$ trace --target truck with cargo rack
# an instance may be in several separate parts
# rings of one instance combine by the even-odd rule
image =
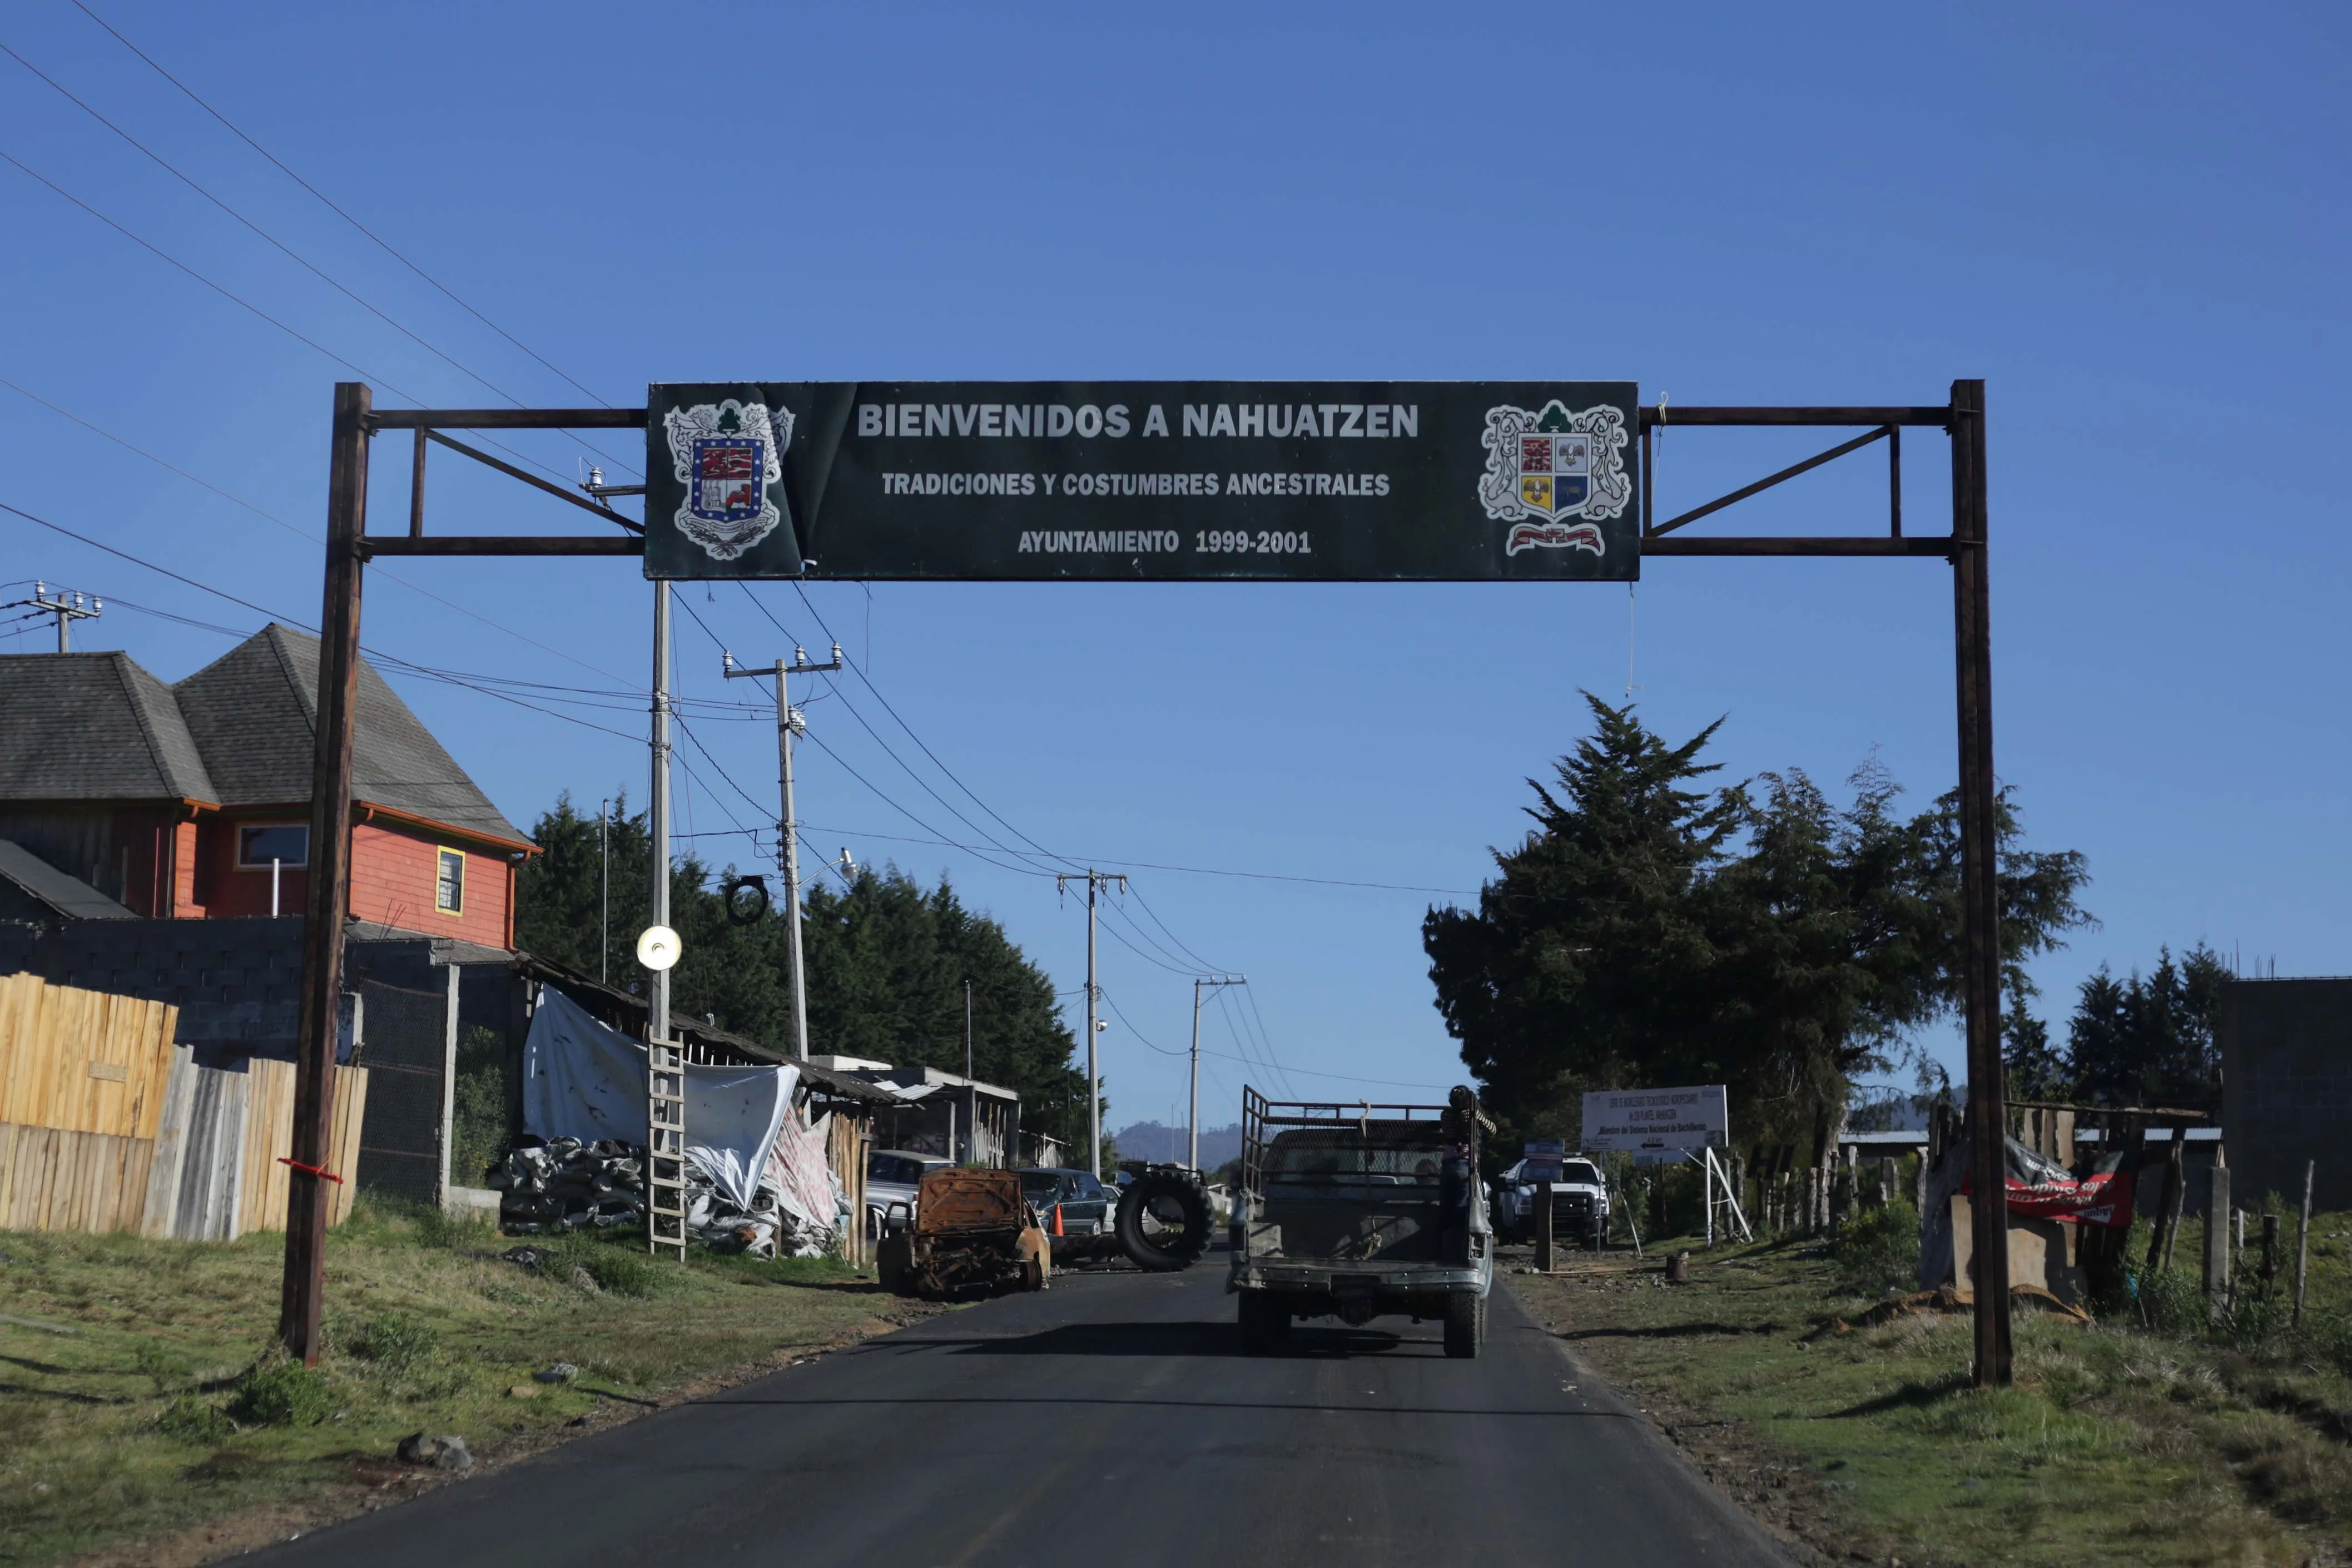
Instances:
[[[1229,1290],[1235,1295],[1240,1329],[1254,1350],[1276,1349],[1297,1320],[1331,1316],[1355,1326],[1386,1315],[1442,1322],[1447,1356],[1475,1358],[1484,1342],[1496,1244],[1480,1164],[1484,1134],[1492,1131],[1470,1088],[1454,1088],[1445,1105],[1273,1101],[1244,1087],[1243,1172],[1233,1202]]]

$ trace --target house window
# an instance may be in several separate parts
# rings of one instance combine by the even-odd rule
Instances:
[[[306,867],[310,828],[307,824],[241,824],[237,830],[237,864],[240,868],[268,869],[274,860],[284,868]]]
[[[438,911],[455,914],[462,913],[465,873],[465,857],[462,851],[441,847],[436,852],[437,866],[436,907]]]

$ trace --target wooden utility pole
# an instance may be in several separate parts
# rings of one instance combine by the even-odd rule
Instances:
[[[329,1177],[349,1180],[350,1173],[328,1173],[344,936],[351,876],[351,810],[362,574],[360,538],[364,533],[372,395],[363,384],[337,384],[334,395],[325,574],[318,670],[303,972],[299,998],[286,1244],[278,1339],[306,1366],[318,1361]]]

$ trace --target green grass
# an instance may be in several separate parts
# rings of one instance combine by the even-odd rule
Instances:
[[[1582,1357],[1685,1435],[1696,1454],[1734,1493],[1824,1552],[1912,1563],[2159,1564],[2339,1563],[2352,1552],[2352,1278],[2347,1278],[2347,1215],[2315,1224],[2311,1301],[2303,1332],[2285,1328],[2284,1291],[2244,1278],[2233,1314],[2209,1324],[2192,1268],[2141,1283],[2137,1300],[2090,1328],[2021,1310],[2017,1319],[2016,1387],[1981,1393],[1969,1385],[1973,1328],[1967,1313],[1908,1315],[1843,1332],[1882,1292],[1868,1286],[1901,1258],[1900,1226],[1862,1226],[1843,1248],[1760,1246],[1694,1252],[1691,1285],[1664,1288],[1653,1263],[1556,1279],[1512,1278],[1524,1300]],[[2176,1257],[2192,1259],[2193,1225]]]
[[[477,1457],[492,1459],[591,1413],[652,1400],[692,1383],[885,1328],[907,1308],[832,1259],[772,1261],[697,1255],[686,1267],[646,1257],[641,1237],[565,1237],[538,1270],[499,1260],[512,1240],[436,1214],[366,1205],[330,1237],[325,1354],[313,1371],[273,1352],[283,1238],[268,1233],[226,1244],[142,1241],[133,1237],[0,1232],[0,1563],[32,1563],[168,1531],[245,1509],[362,1495],[402,1436],[419,1430],[464,1434]],[[582,1369],[570,1385],[540,1385],[530,1374],[561,1360]]]

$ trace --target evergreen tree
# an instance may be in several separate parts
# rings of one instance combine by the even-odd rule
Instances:
[[[2221,984],[2231,976],[2220,956],[2201,942],[2177,963],[2167,946],[2154,971],[2144,979],[2137,970],[2118,983],[2105,966],[2082,983],[2069,1030],[2069,1068],[2082,1093],[2099,1103],[2156,1105],[2218,1111],[2221,1100],[2221,1063],[2213,1027]]]
[[[1083,1139],[1087,1122],[1085,1076],[1070,1064],[1076,1043],[1047,977],[1027,960],[996,921],[967,910],[945,879],[928,890],[894,869],[862,872],[848,889],[813,884],[803,896],[810,1050],[963,1072],[963,979],[973,978],[974,1076],[1020,1094],[1024,1129]],[[787,1052],[793,1037],[787,932],[781,886],[768,872],[774,905],[761,921],[740,926],[730,921],[713,884],[727,878],[688,853],[674,861],[670,922],[681,937],[681,958],[672,972],[672,1009]],[[600,846],[598,819],[578,814],[567,794],[532,828],[540,851],[518,875],[518,946],[593,977],[598,973]],[[642,996],[645,976],[635,959],[635,942],[648,921],[651,843],[647,818],[623,800],[609,822],[610,983]]]
[[[1838,808],[1800,771],[1707,792],[1691,786],[1714,768],[1696,760],[1720,722],[1675,748],[1648,732],[1631,712],[1589,697],[1596,731],[1557,767],[1558,791],[1537,784],[1536,828],[1515,850],[1496,855],[1500,877],[1482,889],[1478,910],[1431,910],[1423,932],[1440,1010],[1497,1110],[1517,1132],[1575,1133],[1581,1089],[1719,1081],[1728,1085],[1744,1136],[1820,1146],[1833,1132],[1855,1074],[1887,1068],[1917,1028],[1960,1006],[1957,795],[1906,820],[1893,809],[1900,789],[1874,761],[1855,772],[1853,804]],[[2005,982],[2016,1006],[2032,992],[2022,963],[2089,920],[2075,900],[2086,875],[2079,854],[2029,852],[2006,792],[1996,816]]]

